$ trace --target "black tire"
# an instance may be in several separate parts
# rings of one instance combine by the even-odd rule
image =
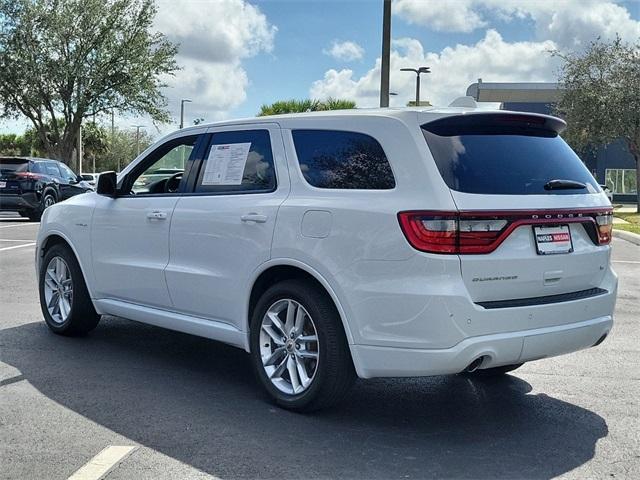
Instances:
[[[46,208],[56,203],[57,203],[57,197],[52,190],[47,190],[43,195],[40,207],[32,211],[28,212],[28,216],[31,221],[40,221],[43,213]]]
[[[344,398],[356,379],[356,375],[340,317],[334,304],[326,292],[309,281],[301,280],[286,280],[272,286],[260,298],[254,310],[251,321],[250,343],[252,362],[256,376],[273,401],[280,407],[299,412],[311,412],[337,404]],[[317,333],[319,349],[319,356],[315,375],[306,390],[298,394],[288,394],[278,389],[268,377],[262,362],[260,339],[262,320],[269,308],[277,302],[286,299],[291,299],[303,306],[313,320]]]
[[[465,372],[462,374],[471,377],[481,377],[488,378],[503,375],[516,369],[522,366],[525,363],[521,363],[517,364],[514,364],[484,369],[479,369],[472,372]]]
[[[41,310],[47,325],[54,333],[67,336],[83,335],[95,329],[101,317],[96,313],[88,292],[82,272],[75,256],[68,246],[61,244],[56,244],[46,251],[40,266],[39,277],[39,289]],[[57,257],[61,258],[66,265],[70,274],[72,293],[69,312],[65,320],[60,321],[53,318],[48,309],[45,294],[45,279],[47,275],[46,270],[52,260]]]

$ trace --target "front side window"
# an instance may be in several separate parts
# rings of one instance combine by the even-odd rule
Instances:
[[[292,134],[301,171],[306,181],[311,185],[319,188],[336,189],[391,189],[395,187],[395,180],[387,158],[379,142],[369,135],[354,132],[325,130],[294,130]]]
[[[67,182],[74,182],[77,180],[77,176],[75,174],[70,168],[63,164],[59,164],[60,172],[61,170],[62,178]]]
[[[199,135],[193,135],[171,140],[153,151],[142,163],[141,169],[134,170],[127,180],[131,193],[136,195],[155,194],[174,194],[179,190],[186,164],[190,157]]]
[[[271,144],[268,130],[244,130],[236,131],[216,132],[212,134],[212,139],[201,166],[196,184],[195,191],[201,193],[260,193],[273,191],[276,186],[276,181]]]

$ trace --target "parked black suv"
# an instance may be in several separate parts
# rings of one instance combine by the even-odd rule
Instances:
[[[91,186],[64,164],[54,160],[28,157],[0,157],[0,211],[14,211],[35,221],[39,220],[45,208],[49,206],[78,194],[93,190]]]

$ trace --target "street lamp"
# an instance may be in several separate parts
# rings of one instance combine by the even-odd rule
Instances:
[[[132,127],[136,128],[136,143],[137,153],[138,157],[140,153],[139,140],[139,133],[141,128],[147,128],[143,125],[132,125]]]
[[[189,99],[181,99],[180,119],[180,124],[179,128],[182,129],[184,126],[184,104],[186,103],[190,103],[193,101]]]
[[[403,68],[399,70],[404,71],[410,71],[416,73],[416,106],[420,106],[420,74],[425,73],[430,73],[430,67],[424,67],[424,66],[416,69],[412,68]]]

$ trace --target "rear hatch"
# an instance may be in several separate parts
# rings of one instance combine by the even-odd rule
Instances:
[[[15,158],[8,158],[0,158],[0,195],[18,195],[22,193],[21,186],[21,181],[24,180],[24,174],[29,172],[29,162],[27,159]]]
[[[565,125],[560,119],[546,116],[512,113],[483,113],[445,117],[422,125],[423,133],[442,177],[449,187],[458,211],[452,214],[444,228],[458,229],[453,241],[460,257],[463,280],[474,302],[486,308],[512,307],[574,299],[604,293],[599,288],[609,262],[609,246],[611,231],[611,206],[598,184],[579,158],[559,135]]]

